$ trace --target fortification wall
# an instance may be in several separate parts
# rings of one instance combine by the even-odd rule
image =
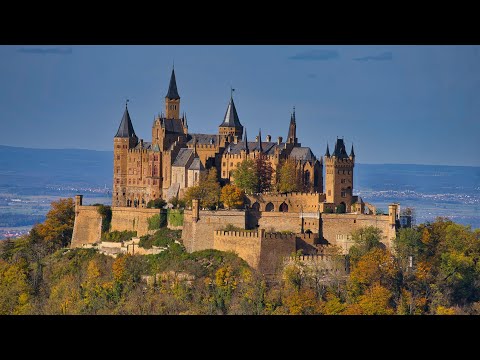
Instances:
[[[226,251],[232,251],[238,254],[238,256],[245,260],[249,265],[256,269],[260,269],[260,261],[262,241],[262,235],[263,231],[253,232],[238,232],[232,231],[228,232],[222,231],[214,231],[214,237],[213,248],[217,250]]]
[[[76,205],[76,211],[71,246],[73,248],[82,247],[82,244],[92,244],[101,241],[101,234],[102,218],[96,206],[80,206]]]
[[[258,226],[268,231],[273,231],[277,232],[284,231],[290,231],[296,233],[301,233],[301,219],[298,213],[282,212],[267,212],[263,211],[258,219]]]
[[[269,275],[273,275],[282,269],[284,258],[289,256],[296,251],[296,235],[276,234],[266,234],[261,240],[260,265],[259,269],[262,274]]]
[[[239,228],[244,229],[246,226],[246,215],[244,210],[220,210],[216,211],[200,210],[198,221],[193,221],[191,209],[184,212],[184,222],[182,234],[183,243],[188,252],[192,252],[207,249],[214,249],[214,232],[223,228],[228,224],[231,224]]]
[[[383,239],[382,242],[387,248],[392,248],[392,239],[395,238],[395,226],[392,225],[387,215],[374,215],[352,214],[329,214],[321,213],[323,238],[330,243],[341,247],[343,252],[346,254],[353,243],[347,239],[351,232],[358,229],[369,226],[373,226],[382,230]],[[337,235],[340,235],[341,241],[337,240]]]
[[[251,206],[256,202],[258,202],[260,206],[260,211],[265,211],[267,203],[272,203],[274,207],[274,211],[279,211],[280,205],[285,202],[288,206],[288,212],[294,212],[298,213],[302,211],[307,212],[315,212],[319,210],[319,203],[325,201],[325,194],[321,193],[313,193],[293,192],[295,193],[279,194],[256,194],[247,196]]]
[[[153,216],[160,213],[160,209],[135,208],[127,207],[112,207],[112,212],[111,231],[137,231],[137,236],[139,237],[148,234],[148,219]]]

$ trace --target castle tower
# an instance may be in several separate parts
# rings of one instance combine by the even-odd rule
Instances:
[[[179,119],[180,109],[180,97],[178,93],[175,75],[174,69],[172,69],[171,77],[169,86],[167,94],[165,98],[165,119]]]
[[[135,133],[128,110],[127,103],[125,109],[119,128],[114,138],[114,170],[113,183],[112,206],[126,206],[127,171],[128,165],[127,166],[128,158],[128,150],[135,147],[138,143],[138,138]]]
[[[353,171],[355,160],[355,156],[353,152],[353,144],[350,156],[347,153],[345,148],[344,139],[337,139],[335,148],[331,156],[327,143],[327,150],[324,158],[324,162],[326,169],[325,190],[327,203],[334,203],[336,207],[339,207],[341,213],[344,208],[347,213],[351,211],[353,188]]]
[[[243,127],[240,122],[235,106],[233,99],[233,88],[231,92],[231,97],[226,111],[225,116],[223,121],[219,127],[219,135],[228,142],[232,142],[235,135],[240,140],[243,136]]]
[[[298,141],[297,137],[296,136],[296,125],[295,110],[295,106],[293,109],[293,113],[291,116],[291,117],[288,134],[287,138],[287,142],[291,144],[297,145]]]

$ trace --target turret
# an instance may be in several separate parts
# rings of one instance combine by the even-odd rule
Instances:
[[[233,139],[235,135],[239,138],[243,138],[243,127],[240,122],[236,109],[233,99],[233,93],[234,89],[231,89],[231,96],[225,115],[223,122],[219,125],[219,135]]]
[[[295,110],[295,106],[293,109],[293,114],[292,112],[290,122],[287,140],[288,143],[296,145],[298,142],[298,140],[296,136],[296,125]]]

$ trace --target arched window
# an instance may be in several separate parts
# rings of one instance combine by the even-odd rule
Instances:
[[[255,202],[252,206],[252,210],[256,211],[260,211],[260,204],[257,202]]]
[[[288,212],[288,205],[284,202],[280,205],[279,210],[281,212]]]
[[[270,202],[266,205],[265,210],[266,211],[274,211],[274,207],[273,203]]]
[[[304,183],[306,186],[310,185],[310,174],[309,170],[306,170],[304,174]]]

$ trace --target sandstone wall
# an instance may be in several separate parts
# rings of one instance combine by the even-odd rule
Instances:
[[[298,213],[302,211],[307,212],[315,212],[319,210],[319,203],[325,201],[325,194],[319,193],[311,193],[293,192],[295,193],[279,194],[256,194],[247,196],[251,206],[256,202],[258,202],[260,206],[260,211],[265,211],[266,206],[268,203],[272,203],[274,207],[274,211],[279,211],[280,205],[285,202],[288,206],[288,212],[294,212]]]
[[[232,251],[247,262],[251,266],[256,269],[260,269],[260,261],[262,241],[262,231],[254,232],[235,232],[215,231],[214,238],[213,248],[217,250],[226,251]]]
[[[374,215],[352,214],[327,214],[321,213],[323,238],[332,244],[335,244],[341,247],[344,253],[346,253],[353,243],[347,240],[347,236],[354,230],[369,226],[374,226],[382,230],[383,239],[382,243],[388,248],[392,248],[392,239],[395,238],[395,226],[391,224],[387,215]],[[337,242],[337,235],[344,239]]]
[[[282,269],[284,258],[289,256],[296,251],[296,235],[274,234],[266,234],[262,239],[260,258],[260,265],[259,269],[262,274],[267,275],[273,275]]]
[[[160,209],[135,208],[127,207],[112,207],[112,214],[111,231],[137,231],[137,236],[139,237],[148,234],[148,219],[153,216],[160,213]]]
[[[259,227],[271,232],[290,231],[297,233],[301,233],[301,219],[299,213],[281,212],[261,212],[258,222]]]
[[[101,240],[101,234],[102,218],[98,211],[96,206],[76,206],[76,213],[73,232],[71,246],[73,248],[82,247],[82,244],[90,244],[98,242]]]
[[[244,210],[220,210],[216,211],[200,210],[199,213],[199,218],[196,222],[192,220],[192,210],[185,210],[184,215],[184,222],[182,234],[183,243],[187,250],[187,251],[192,252],[207,249],[214,249],[214,231],[224,228],[228,223],[245,230],[246,225],[246,215]]]

